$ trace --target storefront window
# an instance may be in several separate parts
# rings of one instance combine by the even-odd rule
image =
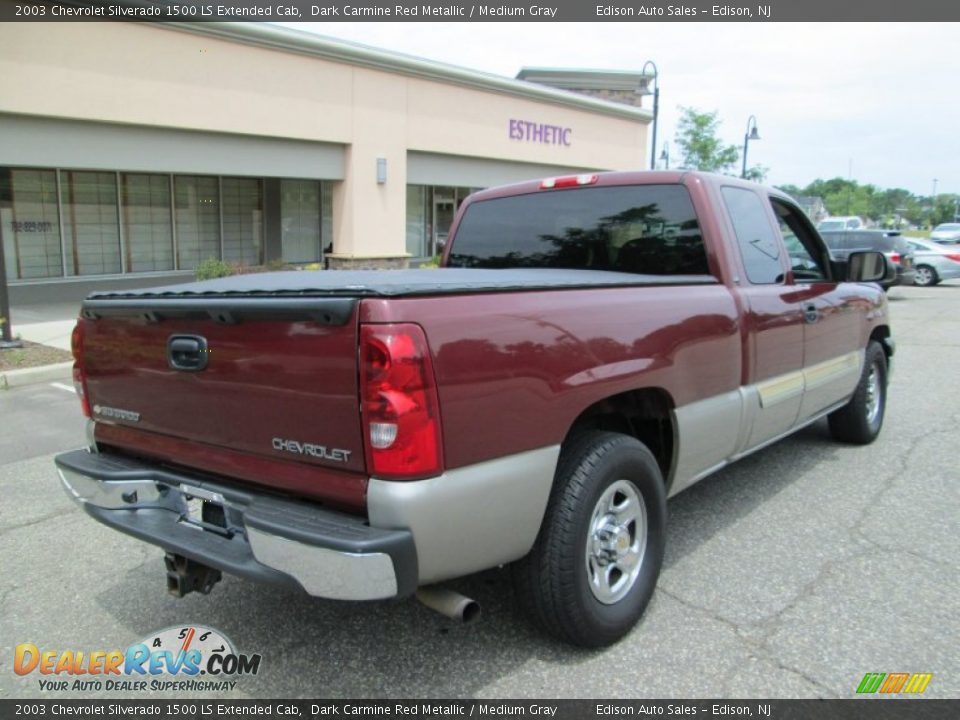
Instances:
[[[425,257],[427,253],[427,239],[430,233],[428,226],[427,199],[428,187],[417,185],[407,185],[406,228],[406,252],[415,257]]]
[[[128,272],[142,272],[173,270],[173,247],[169,176],[158,174],[123,174],[121,178],[122,198],[121,203],[124,235],[126,250],[126,268]]]
[[[263,263],[263,189],[261,180],[249,178],[222,178],[223,236],[224,260],[245,265],[258,265]]]
[[[282,180],[280,185],[281,197],[281,256],[287,263],[307,263],[316,262],[321,259],[321,203],[320,182],[307,180]]]
[[[5,275],[12,281],[62,277],[193,270],[206,259],[219,259],[246,266],[262,265],[267,255],[296,263],[317,263],[333,247],[333,183],[319,180],[208,176],[155,173],[0,167],[0,225]]]
[[[420,258],[431,257],[442,253],[448,239],[450,230],[457,211],[465,198],[477,189],[461,187],[407,185],[407,219],[406,250],[411,256]]]
[[[9,280],[54,277],[63,275],[62,254],[56,188],[56,172],[52,170],[0,169],[0,223],[3,235],[3,247],[6,275]]]
[[[69,275],[86,275],[121,273],[120,239],[117,208],[117,186],[115,173],[107,172],[69,171],[61,171],[61,200],[63,211],[63,227],[68,260],[67,271]]]
[[[178,268],[184,270],[195,269],[204,259],[220,259],[220,226],[219,181],[217,177],[192,176],[175,176],[174,183],[175,217],[177,241]]]
[[[324,253],[333,253],[333,184],[330,182],[321,182],[321,240]]]

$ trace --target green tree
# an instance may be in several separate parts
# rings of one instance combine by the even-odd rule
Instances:
[[[934,226],[941,223],[953,222],[956,210],[956,195],[938,194],[935,199],[931,216],[931,224]]]
[[[747,169],[745,178],[748,180],[759,183],[764,183],[770,168],[760,165],[756,165]]]
[[[735,145],[724,145],[717,135],[720,124],[717,111],[711,112],[702,112],[690,107],[681,107],[682,114],[679,121],[675,142],[681,151],[683,167],[710,172],[728,172],[739,160],[739,151]]]

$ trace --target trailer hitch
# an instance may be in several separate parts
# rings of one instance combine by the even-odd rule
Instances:
[[[192,592],[199,592],[203,594],[209,594],[215,584],[221,580],[222,574],[220,570],[207,566],[181,555],[167,552],[164,559],[166,567],[167,585],[168,592],[175,597],[181,598]]]

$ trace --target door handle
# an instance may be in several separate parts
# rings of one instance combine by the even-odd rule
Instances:
[[[169,338],[167,344],[167,357],[169,366],[173,369],[183,371],[193,372],[202,370],[206,368],[209,354],[207,340],[201,336],[183,335],[174,335]]]
[[[806,323],[811,324],[815,323],[819,320],[820,314],[817,308],[812,302],[804,306],[804,319]]]

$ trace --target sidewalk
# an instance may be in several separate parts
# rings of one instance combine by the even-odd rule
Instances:
[[[17,322],[14,308],[14,322],[12,329],[14,336],[24,340],[69,351],[71,347],[71,334],[76,322],[76,317],[21,324]],[[14,370],[0,371],[0,390],[37,383],[64,380],[70,380],[72,372],[72,361]],[[70,310],[75,314],[75,307]]]
[[[71,333],[77,321],[75,317],[68,320],[56,320],[23,324],[15,324],[12,329],[15,335],[24,340],[66,350],[71,350]]]

